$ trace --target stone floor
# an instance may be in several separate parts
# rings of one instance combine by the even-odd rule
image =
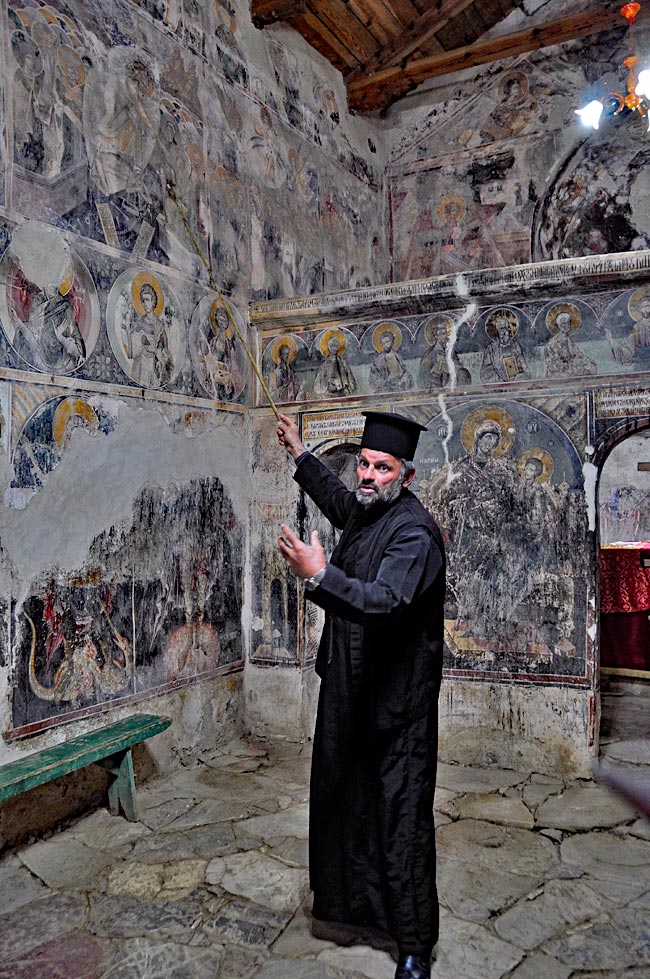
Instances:
[[[192,767],[144,785],[138,792],[142,821],[133,824],[100,810],[46,840],[23,848],[0,861],[0,979],[335,979],[393,979],[394,965],[388,954],[365,946],[344,947],[311,937],[307,875],[307,822],[308,748],[286,743],[236,742],[203,758]],[[567,783],[543,775],[491,769],[482,770],[441,764],[436,799],[442,927],[434,976],[438,979],[609,979],[650,977],[650,826],[601,785],[588,780]],[[603,698],[603,753],[614,765],[647,770],[650,729],[650,689],[641,687],[633,695],[613,685]]]

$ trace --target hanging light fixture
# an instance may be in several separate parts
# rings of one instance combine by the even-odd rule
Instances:
[[[630,54],[623,61],[628,73],[626,85],[626,93],[610,91],[597,100],[593,100],[581,109],[574,110],[583,123],[598,129],[603,110],[609,115],[618,115],[626,109],[631,112],[635,111],[648,120],[648,131],[650,131],[650,69],[644,69],[636,76],[636,67],[639,60],[634,48],[633,27],[641,6],[639,2],[628,2],[621,9],[621,14],[626,18],[629,28],[629,46]]]

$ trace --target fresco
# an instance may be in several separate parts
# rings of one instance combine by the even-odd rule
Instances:
[[[410,112],[405,107],[393,146],[390,173],[390,199],[394,280],[412,279],[473,269],[643,249],[650,244],[648,150],[640,136],[644,124],[621,126],[617,121],[602,125],[597,132],[583,128],[575,117],[576,93],[591,91],[595,98],[620,85],[620,66],[627,53],[622,38],[611,36],[576,47],[570,59],[559,52],[540,58],[521,58],[516,65],[496,64],[431,106]]]
[[[367,228],[382,238],[378,202],[382,177],[369,163],[373,152],[366,141],[365,154],[349,145],[347,112],[339,115],[347,123],[333,128],[333,98],[300,81],[296,55],[270,35],[251,32],[249,9],[239,12],[233,4],[161,3],[126,4],[113,14],[95,4],[85,6],[83,19],[63,0],[50,4],[18,0],[9,7],[8,97],[13,100],[12,171],[13,202],[18,211],[132,255],[173,267],[205,283],[205,272],[196,248],[208,257],[221,289],[248,294],[256,248],[265,257],[264,298],[324,288],[325,249],[339,257],[348,250],[345,234],[356,241],[355,275],[375,281],[387,276],[385,253],[365,248]],[[318,205],[320,179],[338,187],[344,232],[330,250]],[[270,197],[257,213],[261,234],[251,224],[252,201],[262,200],[267,193]],[[334,144],[328,154],[321,150],[320,118]],[[344,285],[349,269],[344,258],[336,268],[337,285]],[[250,75],[248,46],[261,61],[260,70]],[[168,181],[174,187],[183,215],[167,193]],[[270,214],[262,214],[276,195],[280,198]]]
[[[39,389],[16,385],[14,393],[15,410],[14,425],[20,425],[13,452],[11,484],[5,498],[5,504],[21,508],[26,505],[30,497],[46,484],[49,473],[64,460],[72,444],[82,439],[108,435],[114,428],[116,423],[115,408],[100,396],[60,396],[37,403],[42,394]],[[25,412],[30,413],[23,419]]]
[[[447,414],[433,417],[418,446],[416,492],[438,521],[445,538],[449,564],[445,667],[462,671],[535,675],[582,676],[585,669],[584,611],[586,606],[584,554],[586,520],[581,463],[575,448],[557,423],[541,409],[508,400],[483,401],[451,407]]]
[[[280,525],[289,519],[286,503],[278,504],[252,501],[252,521],[258,532],[258,540],[253,546],[253,562],[255,569],[255,580],[251,648],[251,661],[259,663],[297,663],[299,658],[298,633],[298,599],[296,579],[286,573],[286,567],[277,547],[277,539],[280,533]]]
[[[0,322],[9,342],[23,365],[50,374],[68,374],[78,371],[93,352],[99,332],[99,300],[89,270],[70,247],[62,234],[33,222],[28,222],[13,231],[10,243],[0,260]]]
[[[539,203],[534,228],[534,260],[542,260],[643,249],[650,246],[650,224],[646,205],[650,192],[647,174],[650,152],[638,139],[636,132],[618,127],[613,138],[611,130],[604,129],[581,141],[556,170],[548,188]]]
[[[137,699],[174,685],[212,674],[242,660],[241,630],[243,534],[225,489],[216,477],[191,480],[186,485],[144,489],[134,502],[130,524],[111,527],[92,541],[85,566],[72,574],[53,573],[43,581],[29,583],[24,599],[14,604],[15,684],[13,703],[14,729],[52,718],[60,721],[75,711],[125,699]]]
[[[113,352],[125,373],[137,384],[147,388],[163,388],[169,386],[177,376],[185,358],[185,327],[181,319],[181,309],[168,284],[149,270],[133,268],[121,274],[115,282],[109,295],[106,314],[108,335]]]
[[[218,401],[234,401],[239,399],[246,386],[249,367],[245,353],[233,327],[233,319],[241,335],[245,336],[245,326],[237,309],[222,298],[204,297],[193,311],[189,332],[189,343],[192,366],[204,392]]]
[[[464,309],[357,324],[346,324],[262,338],[262,364],[266,380],[277,401],[286,403],[378,394],[407,394],[417,391],[435,391],[517,383],[521,388],[532,380],[593,377],[647,369],[650,364],[650,286],[641,286],[632,290],[515,305],[477,307],[473,304]]]

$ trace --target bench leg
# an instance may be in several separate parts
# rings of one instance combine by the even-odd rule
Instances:
[[[99,762],[112,776],[108,791],[110,812],[114,815],[119,815],[121,809],[128,820],[136,821],[138,817],[135,795],[135,785],[131,750],[127,749]]]

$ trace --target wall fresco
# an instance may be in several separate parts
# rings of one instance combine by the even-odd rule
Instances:
[[[109,295],[106,312],[109,341],[120,366],[133,381],[145,388],[163,388],[173,383],[184,361],[186,328],[181,319],[179,304],[169,286],[149,270],[134,268],[123,273],[115,282]]]
[[[644,249],[650,243],[648,155],[638,127],[603,123],[597,133],[580,126],[574,113],[577,92],[583,92],[586,101],[620,85],[620,65],[627,52],[619,36],[611,35],[607,40],[593,39],[575,47],[569,60],[558,53],[490,66],[460,88],[442,90],[438,101],[415,110],[397,108],[389,189],[393,235],[393,279],[399,280],[545,260]]]
[[[355,275],[375,282],[387,276],[378,202],[382,178],[380,167],[373,165],[377,130],[371,125],[350,123],[347,113],[334,108],[337,96],[314,83],[311,71],[297,70],[297,55],[277,38],[253,30],[247,6],[241,12],[231,5],[122,4],[114,13],[90,3],[78,14],[75,3],[27,4],[19,0],[9,7],[9,58],[6,78],[11,105],[13,158],[10,169],[14,205],[20,213],[49,222],[133,256],[169,265],[197,279],[206,279],[195,245],[211,260],[220,287],[248,295],[248,284],[261,252],[265,273],[258,295],[267,297],[324,288],[329,254],[338,256],[328,275],[343,286],[354,248]],[[319,183],[338,188],[339,200],[319,205]],[[269,195],[256,216],[262,231],[250,226],[251,202],[263,199]],[[183,216],[166,192],[168,180],[176,189]],[[381,245],[373,250],[366,248],[368,228]],[[320,219],[323,208],[336,219],[330,227]],[[357,129],[366,129],[375,139],[360,140]]]
[[[63,235],[32,222],[28,222],[13,231],[10,243],[0,261],[0,321],[11,346],[22,364],[49,374],[68,374],[80,369],[94,350],[99,331],[99,300],[90,272],[81,259],[69,246]]]
[[[418,446],[416,493],[437,519],[445,535],[449,566],[445,666],[457,670],[579,676],[585,672],[584,610],[586,606],[584,544],[587,526],[580,456],[559,425],[539,406],[504,400],[482,401],[451,407],[445,414],[433,417]]]
[[[332,399],[350,396],[395,394],[518,383],[519,387],[532,380],[593,377],[646,369],[650,359],[650,286],[620,292],[482,308],[476,305],[423,316],[341,325],[262,338],[262,366],[270,388],[279,402]]]
[[[14,389],[15,405],[14,422],[18,423],[25,411],[31,411],[18,432],[12,458],[12,475],[10,487],[5,496],[5,505],[25,508],[30,497],[44,486],[50,473],[64,458],[73,440],[79,440],[79,431],[83,430],[83,438],[109,434],[114,429],[116,422],[114,409],[100,397],[59,396],[37,403],[43,395],[42,389],[28,386],[16,385]]]
[[[29,583],[20,602],[14,602],[15,680],[13,703],[13,727],[18,728],[54,717],[61,720],[75,711],[126,698],[143,697],[172,684],[209,675],[228,664],[242,660],[241,628],[243,535],[226,492],[217,477],[189,481],[184,487],[147,488],[134,500],[130,523],[111,527],[92,541],[84,567],[65,575],[55,571],[42,581]]]

